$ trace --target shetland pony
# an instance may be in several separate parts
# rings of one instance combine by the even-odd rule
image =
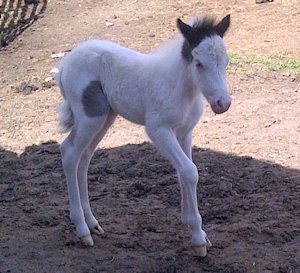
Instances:
[[[176,170],[181,188],[181,198],[182,222],[190,227],[192,234],[192,245],[197,256],[205,256],[211,244],[202,228],[202,219],[198,210],[197,195],[198,171],[192,160],[192,131],[203,113],[203,99],[206,99],[215,113],[220,115],[228,110],[231,103],[225,73],[229,58],[222,38],[230,25],[230,14],[217,23],[210,17],[199,17],[190,25],[178,19],[177,24],[181,36],[163,48],[151,54],[143,54],[107,41],[97,40],[88,41],[80,45],[67,55],[60,64],[57,79],[64,101],[61,108],[60,124],[63,132],[70,132],[61,145],[62,162],[68,185],[70,212],[70,218],[76,227],[77,234],[84,245],[90,246],[94,245],[91,233],[103,233],[101,226],[92,213],[88,197],[87,174],[90,161],[97,146],[118,115],[132,122],[145,126],[146,132],[157,148],[170,162]]]

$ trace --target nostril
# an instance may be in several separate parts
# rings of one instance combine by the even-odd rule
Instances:
[[[216,103],[219,108],[223,108],[223,104],[221,100],[219,98]]]
[[[216,107],[224,111],[225,110],[226,112],[227,108],[228,110],[231,104],[231,100],[218,99],[217,101],[216,99],[215,105],[216,103]]]
[[[231,98],[229,97],[218,97],[220,98],[216,98],[210,103],[212,110],[215,112],[213,113],[219,114],[223,113],[227,111],[231,105]]]

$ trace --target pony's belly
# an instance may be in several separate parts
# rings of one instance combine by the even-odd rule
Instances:
[[[130,121],[137,124],[144,125],[145,123],[145,117],[144,110],[141,104],[136,104],[132,105],[132,104],[129,105],[123,102],[124,103],[111,103],[111,106],[112,108],[117,114]]]
[[[123,111],[116,112],[119,114],[119,115],[128,120],[131,122],[141,125],[144,125],[145,123],[144,115],[139,115],[135,113],[130,113]]]

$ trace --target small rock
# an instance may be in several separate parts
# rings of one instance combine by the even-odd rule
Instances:
[[[47,77],[46,79],[45,77],[43,84],[42,82],[43,87],[50,88],[55,85],[55,83],[53,77]]]
[[[61,173],[57,173],[53,172],[51,173],[54,178],[59,178],[63,175]]]
[[[249,206],[245,205],[243,207],[244,210],[248,211],[250,208]]]
[[[64,52],[58,52],[60,53],[55,53],[51,54],[51,58],[60,58],[64,57],[66,53]]]
[[[54,68],[50,70],[51,75],[52,74],[56,74],[59,73],[59,69],[58,68]]]
[[[53,80],[53,78],[52,77],[48,77],[47,78],[46,77],[44,81],[46,82],[49,82]]]
[[[114,25],[115,24],[111,22],[107,22],[104,24],[108,27],[110,27]]]

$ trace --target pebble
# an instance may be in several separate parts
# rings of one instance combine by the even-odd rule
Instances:
[[[51,77],[47,77],[47,79],[46,77],[44,81],[46,82],[50,82],[54,79]]]
[[[54,178],[58,178],[62,177],[62,174],[61,173],[57,173],[53,172],[51,173]]]
[[[111,22],[107,22],[104,24],[108,27],[110,27],[114,25],[115,24]]]
[[[59,73],[59,69],[58,68],[54,68],[50,70],[51,75],[52,74],[56,74]]]
[[[53,77],[47,77],[46,79],[45,77],[43,84],[42,82],[43,87],[50,88],[55,85],[55,83]]]
[[[58,52],[60,53],[55,53],[51,54],[51,58],[60,58],[65,57],[63,56],[67,53],[63,52]]]

